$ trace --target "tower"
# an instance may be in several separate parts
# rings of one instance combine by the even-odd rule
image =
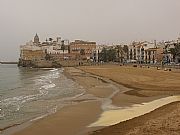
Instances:
[[[34,42],[35,44],[39,44],[40,42],[39,43],[39,38],[37,34],[37,32],[34,38]]]
[[[61,45],[61,37],[57,37],[57,44],[60,45]]]

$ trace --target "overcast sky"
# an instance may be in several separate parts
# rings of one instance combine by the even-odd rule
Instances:
[[[180,0],[0,0],[0,60],[16,60],[19,56],[19,46],[32,39],[37,31],[41,41],[44,41],[46,37],[55,37],[60,36],[63,38],[72,40],[76,39],[80,39],[92,41],[97,41],[97,43],[123,43],[130,42],[134,40],[165,40],[176,39],[180,33]]]

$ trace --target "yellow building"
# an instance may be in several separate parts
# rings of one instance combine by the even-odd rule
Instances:
[[[43,50],[21,50],[21,54],[20,55],[22,56],[20,56],[22,60],[30,61],[34,61],[41,60],[45,58],[45,52],[44,54]]]

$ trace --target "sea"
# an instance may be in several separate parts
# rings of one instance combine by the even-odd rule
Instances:
[[[0,64],[0,129],[2,130],[12,126],[39,119],[46,116],[56,112],[56,110],[68,105],[72,104],[72,99],[82,95],[85,91],[82,87],[72,80],[67,78],[63,73],[63,68],[55,69],[57,68],[48,69],[44,69],[22,68],[18,68],[17,65],[4,65]]]

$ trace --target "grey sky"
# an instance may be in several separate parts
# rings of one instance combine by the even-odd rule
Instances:
[[[80,39],[96,41],[99,43],[114,43],[129,42],[135,40],[164,40],[175,39],[180,33],[180,0],[0,0],[0,60],[16,60],[19,56],[19,45],[24,43],[32,39],[36,32],[39,34],[41,41],[48,37],[53,37],[60,36],[64,38],[72,40],[76,39]]]

